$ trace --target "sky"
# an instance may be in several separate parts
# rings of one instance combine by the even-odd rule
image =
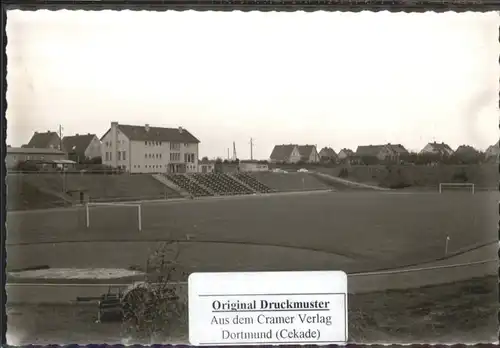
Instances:
[[[14,10],[7,12],[7,102],[7,145],[18,146],[27,143],[34,131],[57,130],[61,124],[64,135],[95,133],[99,138],[107,131],[112,121],[127,124],[186,128],[200,140],[200,157],[225,157],[235,141],[238,159],[250,158],[250,138],[254,138],[253,159],[268,159],[274,145],[294,143],[331,147],[335,150],[373,144],[401,143],[411,150],[421,150],[430,141],[446,142],[453,148],[467,143],[483,150],[498,141],[499,53],[498,29],[500,21],[497,13],[437,13],[248,12],[221,12],[45,11],[24,12]]]

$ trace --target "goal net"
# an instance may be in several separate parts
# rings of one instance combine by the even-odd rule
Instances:
[[[439,193],[443,193],[445,191],[468,191],[472,193],[473,195],[475,192],[475,185],[472,183],[440,183],[439,186]]]
[[[107,212],[100,210],[98,215],[94,208],[112,208],[110,207],[118,208],[123,207],[128,209],[120,213],[120,215],[124,215],[128,217],[128,222],[133,213],[129,210],[132,209],[135,213],[135,217],[133,217],[134,223],[137,222],[137,227],[139,231],[142,231],[142,213],[141,204],[137,203],[125,203],[99,202],[90,202],[85,204],[86,225],[87,229],[94,225],[95,225],[95,220],[99,219],[103,219],[103,217],[113,215],[109,213],[111,212]]]

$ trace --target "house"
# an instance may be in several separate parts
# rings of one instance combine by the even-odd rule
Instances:
[[[453,154],[453,151],[450,146],[442,142],[443,143],[431,142],[433,143],[428,143],[420,152],[420,154],[432,154],[442,156],[449,156]]]
[[[69,136],[63,137],[63,147],[70,157],[74,159],[76,162],[80,162],[84,160],[89,160],[94,158],[101,157],[101,143],[98,137],[94,134],[88,133],[83,135],[77,134],[73,136]]]
[[[56,132],[48,131],[44,133],[35,132],[28,144],[22,146],[28,148],[38,148],[40,149],[45,148],[49,148],[63,150],[61,147],[61,140],[59,136]]]
[[[471,146],[467,145],[462,145],[458,147],[454,153],[455,157],[459,159],[467,162],[473,160],[471,161],[479,160],[480,156],[481,156],[480,152]]]
[[[198,168],[198,172],[203,173],[212,173],[214,172],[215,164],[215,160],[209,160],[206,158],[202,158],[202,159],[198,161],[199,165]]]
[[[111,122],[111,127],[101,138],[102,164],[134,173],[159,173],[164,172],[175,173],[198,172],[199,140],[187,130],[181,127],[177,128],[152,127],[147,124],[143,126],[133,125],[122,125],[117,122]]]
[[[386,145],[392,152],[394,157],[397,158],[403,157],[409,155],[409,152],[403,145],[399,144],[393,144],[389,143]]]
[[[338,156],[337,154],[332,148],[328,147],[323,147],[319,153],[320,161],[325,162],[336,162],[338,158]]]
[[[490,158],[495,158],[497,162],[500,154],[500,141],[495,144],[488,147],[485,152],[485,159],[489,161],[492,159]]]
[[[385,145],[368,145],[366,146],[358,146],[356,152],[356,156],[361,159],[366,158],[375,158],[381,161],[394,159],[396,157],[393,151],[389,146]]]
[[[355,155],[354,151],[353,151],[350,149],[344,148],[340,150],[337,156],[338,156],[339,160],[343,160],[354,157]]]
[[[301,159],[301,154],[298,145],[290,144],[286,145],[276,145],[273,150],[270,156],[270,163],[298,163]]]
[[[302,161],[306,163],[316,163],[320,162],[320,157],[317,151],[317,147],[314,145],[299,145],[298,147],[300,155]]]
[[[64,152],[57,149],[49,148],[27,148],[17,147],[8,147],[6,153],[5,161],[7,169],[13,169],[21,162],[31,161],[38,162],[63,161],[67,159],[67,154]]]
[[[269,167],[267,163],[261,163],[260,161],[254,160],[241,160],[239,164],[239,170],[243,172],[256,172],[269,171]]]

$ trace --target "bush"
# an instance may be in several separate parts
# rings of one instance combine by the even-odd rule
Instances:
[[[181,325],[182,319],[186,317],[187,304],[179,297],[179,288],[171,283],[187,280],[187,273],[183,271],[178,261],[179,249],[176,242],[165,242],[148,258],[146,268],[146,277],[144,282],[135,287],[123,297],[123,323],[126,332],[137,339],[146,340],[150,343],[154,341],[163,342],[172,334],[176,326]]]
[[[378,162],[380,162],[378,158],[374,156],[362,156],[361,158],[361,162],[365,165],[375,165],[380,163]]]
[[[21,161],[16,165],[15,169],[19,171],[26,172],[36,172],[40,170],[37,164],[38,163],[36,163],[32,161]]]

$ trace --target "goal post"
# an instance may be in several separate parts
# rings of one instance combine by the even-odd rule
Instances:
[[[86,224],[86,229],[90,228],[90,208],[95,207],[135,207],[137,208],[138,230],[142,232],[142,208],[140,203],[122,203],[116,202],[118,203],[106,202],[89,202],[85,204]]]
[[[470,189],[472,194],[475,194],[475,184],[473,183],[440,183],[439,186],[439,193],[443,193],[443,189],[448,188],[457,189],[466,188]]]

